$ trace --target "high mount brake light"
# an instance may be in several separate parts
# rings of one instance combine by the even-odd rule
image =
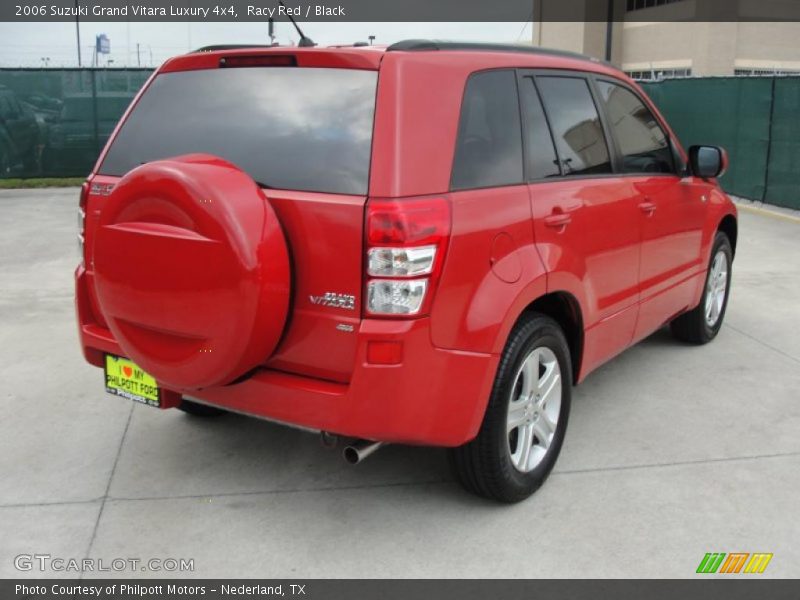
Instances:
[[[440,274],[450,233],[451,219],[449,202],[444,198],[423,198],[425,199],[370,200],[367,207],[366,224],[366,313],[373,316],[394,317],[418,317],[428,314],[434,290]]]
[[[295,56],[291,55],[254,55],[252,56],[228,56],[220,58],[219,64],[220,68],[262,67],[266,66],[277,67],[293,67],[297,66],[297,61]]]

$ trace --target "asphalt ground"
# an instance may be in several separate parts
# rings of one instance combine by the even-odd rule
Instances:
[[[451,479],[443,449],[387,446],[357,467],[346,465],[338,453],[324,449],[316,436],[238,415],[203,421],[175,411],[160,411],[105,394],[102,371],[85,364],[79,351],[73,305],[72,273],[76,264],[76,189],[0,191],[0,577],[80,577],[77,572],[17,571],[13,560],[20,554],[45,554],[66,559],[192,559],[194,572],[122,571],[117,576],[265,577],[692,577],[706,552],[768,552],[774,557],[761,577],[800,577],[800,219],[743,208],[731,297],[724,327],[712,345],[687,347],[662,330],[598,370],[575,390],[569,429],[560,460],[546,485],[527,502],[505,507],[468,495]]]

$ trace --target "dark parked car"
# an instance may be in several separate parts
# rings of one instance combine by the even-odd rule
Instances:
[[[59,117],[50,127],[43,162],[45,170],[52,174],[66,173],[73,174],[82,170],[89,173],[100,151],[105,145],[118,121],[133,98],[130,92],[99,92],[94,99],[91,93],[80,93],[65,96]]]
[[[4,85],[0,85],[0,177],[6,176],[19,171],[29,171],[38,169],[38,162],[40,139],[40,127],[32,110],[20,102],[14,91]]]

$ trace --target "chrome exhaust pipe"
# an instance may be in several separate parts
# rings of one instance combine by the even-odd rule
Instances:
[[[343,452],[343,456],[346,461],[353,465],[358,464],[379,449],[383,444],[383,442],[375,442],[367,440],[355,440],[344,448]]]

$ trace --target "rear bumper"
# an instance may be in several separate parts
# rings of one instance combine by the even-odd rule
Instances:
[[[442,446],[459,446],[476,435],[484,414],[499,359],[496,355],[447,350],[435,347],[431,343],[429,318],[411,321],[363,320],[359,329],[351,335],[358,335],[358,348],[350,383],[343,384],[266,369],[258,370],[241,383],[186,392],[187,396],[218,407],[292,425],[354,437],[380,441]],[[101,367],[104,353],[125,355],[108,329],[93,321],[82,268],[76,274],[76,300],[81,344],[87,361]],[[372,341],[393,341],[402,343],[402,361],[395,365],[370,364],[367,359],[367,344]]]

